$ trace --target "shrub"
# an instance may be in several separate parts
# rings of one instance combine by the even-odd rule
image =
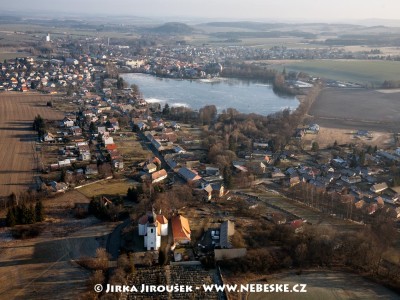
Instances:
[[[42,231],[43,229],[41,226],[37,225],[22,225],[20,226],[15,226],[11,231],[13,237],[17,239],[25,239],[37,237]]]

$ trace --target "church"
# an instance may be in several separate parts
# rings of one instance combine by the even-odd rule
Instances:
[[[144,247],[149,251],[153,250],[158,250],[161,246],[161,236],[168,236],[168,221],[162,214],[157,214],[153,211],[154,212],[149,212],[141,217],[139,220],[138,229],[139,236],[144,236]]]

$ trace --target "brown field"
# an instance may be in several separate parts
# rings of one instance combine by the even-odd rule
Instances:
[[[305,299],[309,300],[318,299],[334,300],[345,299],[398,299],[399,295],[392,291],[382,286],[369,281],[357,275],[343,272],[327,271],[315,270],[317,271],[304,271],[301,275],[289,274],[275,275],[269,276],[272,278],[266,282],[259,283],[280,284],[289,284],[290,289],[297,284],[307,284],[306,293],[268,293],[249,293],[247,299],[251,300],[272,299]]]
[[[332,146],[336,140],[339,145],[346,144],[359,144],[370,145],[374,147],[376,145],[383,149],[387,147],[393,146],[393,134],[386,132],[382,132],[372,131],[369,133],[373,136],[370,138],[359,138],[355,137],[355,130],[332,128],[320,126],[320,130],[319,134],[306,134],[302,140],[304,144],[304,149],[311,150],[312,142],[316,141],[321,149],[327,148]]]
[[[4,92],[0,94],[0,161],[2,162],[0,166],[0,196],[6,196],[13,192],[20,192],[27,189],[32,183],[36,166],[34,157],[36,134],[31,128],[34,117],[39,114],[46,119],[63,119],[63,114],[46,107],[46,101],[51,99],[47,96],[33,93],[25,94],[13,92]]]
[[[400,131],[400,108],[399,93],[382,93],[378,91],[363,89],[342,89],[326,88],[320,95],[311,108],[309,113],[313,121],[324,127],[330,128],[351,129],[355,130],[362,129],[383,132],[387,131],[392,132],[396,132]]]
[[[9,233],[9,228],[0,228],[0,299],[77,299],[86,288],[86,282],[90,275],[89,271],[79,266],[75,261],[85,257],[94,257],[97,248],[106,247],[107,235],[115,228],[115,223],[103,223],[91,216],[79,220],[74,217],[71,209],[75,203],[88,203],[89,199],[76,191],[72,191],[51,199],[43,200],[46,214],[46,219],[43,225],[45,229],[38,237],[24,240],[14,240]]]

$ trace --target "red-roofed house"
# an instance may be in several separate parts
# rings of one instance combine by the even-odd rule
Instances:
[[[106,147],[107,150],[116,150],[117,148],[116,144],[107,144]]]
[[[174,243],[183,244],[187,244],[191,242],[190,236],[191,232],[188,219],[180,215],[179,215],[172,217],[171,222],[172,227],[173,239]]]
[[[151,174],[152,183],[160,182],[161,181],[167,178],[168,176],[168,175],[165,169],[162,169],[162,170],[155,172]]]

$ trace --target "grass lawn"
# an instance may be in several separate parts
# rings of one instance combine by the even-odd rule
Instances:
[[[128,188],[133,186],[133,184],[126,180],[122,180],[114,181],[116,180],[111,180],[109,181],[103,181],[89,185],[88,185],[76,190],[78,191],[87,197],[91,198],[91,197],[95,196],[104,195],[126,195]]]
[[[118,150],[123,157],[124,158],[124,162],[129,164],[132,163],[141,162],[153,156],[153,153],[137,138],[136,134],[130,132],[122,136],[124,137],[118,136],[114,136],[114,141],[118,148]]]
[[[330,79],[355,82],[364,84],[368,84],[372,83],[376,85],[381,85],[386,80],[400,80],[400,62],[394,61],[377,61],[355,60],[309,60],[305,61],[289,62],[284,65],[287,71],[305,72],[312,75]]]

